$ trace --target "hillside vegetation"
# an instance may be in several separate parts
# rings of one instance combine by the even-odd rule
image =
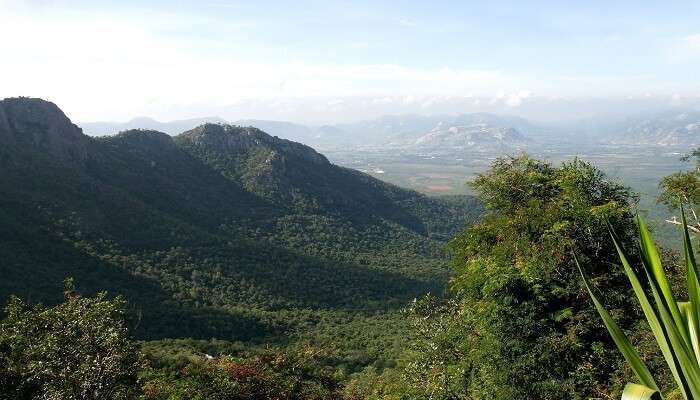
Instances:
[[[0,101],[0,252],[3,279],[0,283],[0,300],[15,294],[31,302],[58,303],[62,279],[73,276],[79,291],[88,294],[103,290],[126,297],[136,336],[143,339],[184,338],[287,344],[302,336],[307,340],[332,341],[340,335],[357,338],[339,343],[340,361],[351,358],[351,365],[363,365],[389,356],[399,324],[396,312],[414,297],[430,292],[441,294],[449,274],[443,244],[482,211],[478,202],[469,197],[438,199],[395,187],[353,170],[337,167],[308,146],[274,137],[254,128],[207,124],[173,138],[161,132],[134,130],[96,139],[86,136],[53,104],[39,99],[17,98]],[[357,331],[370,336],[363,344]]]

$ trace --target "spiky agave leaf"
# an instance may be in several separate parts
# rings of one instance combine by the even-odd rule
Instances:
[[[613,229],[609,226],[612,239],[620,257],[621,263],[639,301],[645,316],[683,397],[687,399],[700,399],[700,274],[693,252],[683,209],[681,209],[684,248],[689,300],[685,302],[678,301],[674,296],[652,237],[642,217],[638,216],[638,223],[640,238],[639,247],[641,259],[641,267],[638,271],[631,267],[629,259]],[[576,262],[586,287],[612,338],[639,380],[642,385],[630,383],[626,386],[622,396],[623,400],[662,399],[661,393],[651,374],[626,337],[594,294],[577,260]],[[644,286],[639,275],[644,275],[648,285]]]
[[[642,265],[647,276],[661,322],[661,327],[664,331],[671,346],[672,354],[678,367],[679,374],[677,378],[678,385],[683,388],[687,398],[700,399],[700,368],[691,345],[687,326],[684,322],[675,299],[666,295],[670,293],[670,288],[664,292],[663,284],[669,285],[663,269],[658,258],[658,252],[644,221],[638,217],[641,241]],[[679,321],[674,317],[673,312],[674,307],[678,311]]]
[[[673,354],[668,336],[662,326],[658,312],[653,306],[651,301],[648,297],[644,287],[635,269],[630,264],[628,255],[622,246],[612,226],[608,225],[613,242],[618,252],[619,257],[625,273],[629,280],[646,318],[662,353],[676,381],[679,382],[679,387],[684,398],[688,398],[686,387],[688,385],[681,384],[680,367],[675,356]]]
[[[658,387],[652,375],[630,342],[628,338],[616,323],[612,317],[599,300],[592,290],[584,273],[576,258],[575,260],[576,264],[582,277],[585,286],[589,294],[592,299],[597,310],[614,341],[626,360],[641,383],[658,391]]]
[[[683,228],[683,243],[687,277],[689,305],[684,306],[686,323],[687,324],[692,347],[699,364],[700,362],[700,283],[698,279],[699,274],[688,231],[684,209],[681,205],[681,220]]]

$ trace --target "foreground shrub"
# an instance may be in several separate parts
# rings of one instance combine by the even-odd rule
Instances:
[[[270,352],[245,359],[238,359],[228,356],[191,363],[175,374],[152,376],[144,386],[144,398],[148,400],[182,399],[203,400],[228,400],[259,399],[282,400],[318,400],[340,398],[340,389],[331,372],[316,363],[313,351],[308,349],[297,354]]]
[[[0,324],[0,399],[52,399],[61,400],[124,399],[133,398],[137,387],[137,374],[141,367],[141,359],[135,344],[130,341],[124,316],[124,302],[119,298],[110,301],[103,292],[94,297],[81,297],[74,294],[71,281],[67,281],[66,302],[53,307],[29,306],[16,297],[11,299],[5,310],[5,317]]]

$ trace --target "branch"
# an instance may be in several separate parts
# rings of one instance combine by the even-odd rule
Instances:
[[[700,229],[694,226],[690,225],[686,225],[687,228],[691,231],[695,233],[700,234]],[[674,219],[672,220],[665,220],[665,222],[677,225],[682,225],[682,223],[681,222],[676,220],[674,216]]]

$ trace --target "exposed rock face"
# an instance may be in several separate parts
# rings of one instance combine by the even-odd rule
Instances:
[[[485,124],[477,124],[466,126],[449,126],[439,125],[428,133],[413,141],[410,145],[416,146],[428,149],[441,149],[445,148],[458,149],[497,150],[519,147],[527,141],[515,128],[495,127]]]
[[[32,146],[64,159],[81,160],[87,156],[87,148],[91,142],[90,138],[83,134],[81,129],[72,123],[60,109],[54,104],[44,100],[33,98],[9,98],[0,101],[0,142],[6,146]]]

